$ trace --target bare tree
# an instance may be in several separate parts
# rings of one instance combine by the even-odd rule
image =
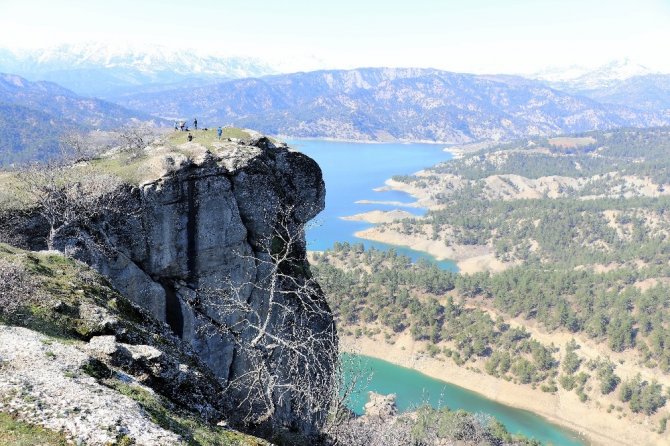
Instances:
[[[120,142],[120,146],[122,150],[130,151],[134,156],[139,156],[141,151],[155,140],[157,136],[156,130],[150,123],[141,122],[140,123],[130,124],[123,127],[118,131],[118,137]]]
[[[18,186],[18,193],[22,195],[26,202],[26,208],[40,215],[48,225],[47,246],[51,251],[56,236],[63,227],[86,227],[87,223],[106,213],[120,213],[135,210],[128,206],[128,187],[116,176],[89,166],[78,168],[73,165],[55,162],[35,163],[25,166],[17,172]]]
[[[244,371],[230,377],[226,389],[228,399],[235,402],[235,411],[243,423],[260,425],[273,420],[278,411],[288,411],[305,420],[316,420],[317,427],[324,424],[330,408],[337,399],[338,340],[331,313],[318,284],[311,276],[304,249],[304,226],[295,224],[291,207],[281,212],[272,235],[261,241],[255,254],[238,254],[242,260],[255,263],[257,272],[255,279],[238,284],[231,277],[215,288],[199,290],[199,302],[216,311],[219,320],[224,322],[218,325],[220,332],[234,343],[237,361],[245,364]]]
[[[88,160],[100,154],[104,148],[97,144],[93,143],[92,139],[82,132],[76,131],[69,131],[59,137],[59,145],[62,158],[71,159],[74,161],[84,160]]]
[[[15,312],[20,308],[30,304],[39,298],[36,289],[36,285],[21,263],[9,261],[0,257],[0,315],[10,315]]]
[[[485,414],[473,414],[462,411],[451,411],[424,406],[412,411],[397,415],[352,417],[346,423],[342,423],[330,438],[333,445],[360,446],[444,446],[448,445],[471,446],[496,446],[529,445],[527,441],[502,434],[503,429],[495,419]]]

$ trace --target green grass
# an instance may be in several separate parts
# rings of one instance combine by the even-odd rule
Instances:
[[[193,141],[206,147],[209,149],[214,147],[214,143],[219,142],[216,129],[200,130],[188,132],[174,131],[168,134],[166,138],[167,142],[172,145],[179,145],[187,142],[187,136],[190,132],[194,137]],[[221,141],[225,141],[227,138],[250,139],[251,135],[242,129],[229,127],[223,129]]]
[[[104,309],[117,317],[130,337],[136,337],[139,342],[149,343],[148,335],[155,340],[157,333],[143,331],[151,328],[151,321],[111,288],[103,278],[78,262],[63,256],[46,253],[28,252],[0,243],[0,258],[23,266],[29,277],[36,282],[39,290],[44,294],[43,298],[32,301],[10,314],[3,314],[0,310],[0,324],[23,326],[50,336],[45,345],[55,342],[75,343],[90,339],[93,335],[110,333],[99,333],[80,313],[81,306],[86,305]],[[189,446],[260,446],[269,444],[257,438],[209,424],[192,413],[179,409],[167,399],[137,386],[130,386],[114,378],[114,373],[106,364],[92,359],[78,371],[93,377],[103,384],[137,401],[147,412],[155,423],[182,436]],[[0,445],[65,445],[57,435],[49,442],[35,436],[44,432],[36,428],[15,422],[9,417],[0,418]],[[132,439],[117,439],[116,446],[126,443]],[[53,353],[46,353],[53,359],[57,359]],[[60,301],[57,312],[53,305]],[[184,359],[189,365],[188,358]]]
[[[83,175],[92,171],[114,175],[123,182],[135,185],[154,180],[165,173],[164,169],[161,164],[163,157],[173,155],[181,155],[190,158],[200,151],[194,146],[184,146],[187,141],[188,132],[172,131],[162,136],[160,144],[152,148],[153,152],[133,151],[118,151],[113,154],[100,157],[74,166],[75,178],[79,172]],[[15,173],[0,170],[0,210],[7,209],[14,210],[28,208],[35,202],[35,198],[28,195],[22,189]],[[219,152],[222,143],[227,142],[228,137],[246,140],[251,139],[251,134],[239,128],[225,128],[219,141],[216,129],[190,131],[194,138],[193,142],[215,153]]]
[[[189,446],[263,446],[269,444],[263,440],[234,431],[228,430],[218,426],[212,426],[193,416],[181,413],[161,397],[137,386],[127,384],[115,379],[110,379],[103,382],[120,393],[138,402],[149,415],[154,423],[165,429],[180,435]]]
[[[58,432],[50,431],[38,426],[23,422],[17,420],[7,413],[0,412],[0,445],[15,446],[65,446],[68,444],[64,435]]]
[[[111,157],[100,158],[91,161],[91,166],[103,172],[118,176],[123,181],[130,184],[139,184],[143,179],[143,168],[146,157],[138,157],[134,158],[128,153],[121,153]]]
[[[40,299],[30,299],[17,311],[10,314],[4,314],[0,310],[0,323],[22,326],[55,338],[68,341],[87,340],[97,334],[97,327],[78,313],[82,303],[107,309],[110,313],[120,315],[124,321],[137,322],[143,320],[140,313],[131,306],[111,288],[104,278],[93,272],[83,265],[65,256],[46,253],[28,252],[0,243],[0,258],[23,266],[28,275],[35,284],[40,295]],[[55,302],[60,302],[61,310],[54,311]]]

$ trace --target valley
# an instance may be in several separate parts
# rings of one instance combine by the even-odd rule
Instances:
[[[670,42],[670,5],[658,0],[591,2],[380,0],[324,2],[118,1],[63,2],[3,0],[0,18],[0,446],[667,446],[670,442],[670,59],[662,42]]]
[[[396,222],[384,221],[355,235],[392,244],[399,244],[458,260],[459,275],[422,261],[412,264],[407,257],[357,244],[338,244],[333,250],[312,254],[317,275],[333,303],[348,349],[409,366],[516,406],[524,407],[583,432],[597,444],[630,444],[643,437],[645,444],[665,444],[666,395],[669,384],[666,352],[668,271],[667,249],[668,129],[661,128],[644,130],[628,129],[552,139],[531,139],[487,148],[418,172],[415,176],[396,176],[383,188],[408,192],[431,209],[425,216],[413,217],[398,213]]]

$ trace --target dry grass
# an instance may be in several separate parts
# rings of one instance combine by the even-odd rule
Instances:
[[[0,444],[4,445],[23,446],[65,446],[69,443],[63,434],[47,430],[41,427],[31,424],[19,421],[12,416],[6,413],[0,412]]]
[[[594,143],[597,141],[592,137],[555,137],[548,140],[549,144],[555,147],[565,148],[569,149],[583,147]]]
[[[200,130],[188,132],[174,131],[169,133],[166,137],[166,143],[171,146],[177,146],[188,142],[187,137],[189,133],[194,137],[193,142],[197,143],[204,146],[209,149],[215,148],[215,144],[227,140],[228,138],[245,139],[250,139],[252,135],[247,131],[237,128],[228,127],[223,129],[221,141],[218,138],[216,129]]]

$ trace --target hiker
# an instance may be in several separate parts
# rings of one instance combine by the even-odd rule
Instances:
[[[180,130],[183,131],[184,131],[185,127],[185,122],[182,121],[180,124]]]
[[[194,124],[194,128],[196,131],[198,127],[197,126],[197,118],[195,118],[193,122]]]
[[[217,129],[217,131],[218,139],[220,140],[222,136],[222,128],[220,125]]]
[[[193,137],[191,133],[189,133],[187,137],[188,142],[191,142],[193,139]]]
[[[174,130],[177,131],[178,129],[178,123],[179,122],[175,121],[174,126]]]

